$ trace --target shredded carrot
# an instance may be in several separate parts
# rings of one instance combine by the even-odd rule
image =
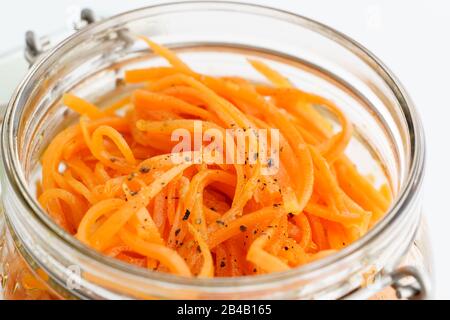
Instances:
[[[214,276],[214,272],[213,261],[211,253],[205,241],[202,237],[200,233],[191,225],[193,224],[188,223],[189,230],[193,235],[195,239],[198,243],[198,245],[203,256],[203,265],[198,275],[200,277],[212,277]]]
[[[80,115],[79,121],[57,134],[46,149],[42,158],[42,180],[38,184],[38,200],[55,222],[85,244],[111,257],[148,269],[189,277],[229,277],[285,271],[333,253],[361,237],[385,214],[395,195],[387,180],[377,187],[366,175],[361,174],[345,153],[353,134],[352,124],[346,114],[330,99],[296,89],[289,80],[262,61],[248,60],[250,64],[271,83],[257,83],[236,76],[216,77],[196,73],[172,51],[148,39],[141,37],[154,53],[167,61],[169,65],[125,71],[125,84],[143,84],[126,95],[118,94],[110,105],[101,107],[71,93],[64,94],[62,101],[64,105]],[[180,138],[184,133],[190,136],[188,143],[178,150]],[[236,132],[245,133],[245,144],[241,149]],[[319,108],[327,109],[335,118],[325,117]],[[203,133],[198,143],[198,129]],[[266,134],[266,142],[260,139]],[[206,158],[205,151],[211,152]]]
[[[272,255],[264,250],[264,247],[270,239],[274,232],[274,228],[271,228],[267,233],[263,234],[252,243],[248,251],[247,255],[247,259],[257,265],[261,268],[266,272],[277,272],[289,270],[289,266],[279,258]]]

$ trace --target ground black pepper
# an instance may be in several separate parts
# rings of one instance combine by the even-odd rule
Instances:
[[[189,219],[190,214],[190,210],[188,209],[186,209],[185,213],[182,219],[183,220],[185,221]]]

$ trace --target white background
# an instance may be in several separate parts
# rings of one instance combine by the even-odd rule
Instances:
[[[427,174],[424,197],[424,209],[429,224],[436,274],[437,298],[450,299],[450,207],[450,175],[449,171],[450,159],[450,107],[449,103],[450,85],[450,1],[442,0],[395,0],[391,1],[359,0],[278,0],[248,1],[285,9],[317,20],[333,27],[354,38],[368,48],[390,67],[403,83],[416,104],[423,119],[427,140]],[[81,7],[89,7],[105,16],[125,10],[162,2],[163,1],[85,0],[14,0],[0,2],[0,51],[22,45],[24,31],[31,29],[43,34],[67,27],[69,17]]]

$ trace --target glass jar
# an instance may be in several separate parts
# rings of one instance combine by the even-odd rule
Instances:
[[[12,97],[5,113],[2,131],[2,192],[5,222],[2,228],[1,244],[2,282],[5,298],[52,298],[113,299],[120,298],[227,299],[248,298],[284,299],[395,298],[428,298],[432,295],[430,283],[431,268],[425,230],[421,212],[421,189],[424,170],[424,134],[416,110],[398,81],[380,61],[364,48],[339,32],[309,19],[286,12],[254,5],[216,2],[193,2],[153,6],[125,13],[85,27],[40,57],[30,70]],[[214,75],[242,75],[256,81],[262,80],[246,63],[246,57],[262,59],[288,77],[296,86],[334,100],[354,123],[356,130],[347,154],[359,167],[361,171],[373,174],[375,178],[388,177],[396,199],[387,215],[363,237],[337,253],[306,265],[282,273],[234,278],[190,279],[145,270],[102,255],[87,247],[59,228],[40,207],[35,198],[35,183],[39,173],[39,158],[54,135],[75,119],[76,115],[61,104],[63,92],[70,91],[100,104],[119,92],[131,90],[121,82],[125,68],[162,64],[162,59],[151,54],[135,36],[144,35],[175,50],[195,70]]]

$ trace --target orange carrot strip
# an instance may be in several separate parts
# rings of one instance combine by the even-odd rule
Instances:
[[[120,232],[120,237],[124,243],[137,252],[145,256],[150,257],[159,261],[164,265],[168,267],[173,273],[183,276],[190,277],[191,273],[186,263],[177,253],[177,252],[162,245],[147,242],[138,238],[130,232],[123,228]]]
[[[171,66],[155,66],[125,71],[125,85],[143,83],[139,86],[124,87],[106,97],[112,103],[101,108],[71,93],[63,95],[62,104],[80,114],[79,121],[56,134],[42,156],[42,180],[37,183],[37,195],[42,208],[64,229],[92,248],[122,261],[155,271],[190,277],[234,277],[284,271],[331,254],[363,236],[387,211],[394,198],[387,176],[380,188],[365,174],[361,174],[345,154],[353,133],[353,126],[347,115],[333,101],[297,88],[283,75],[261,61],[249,60],[250,65],[271,83],[257,84],[238,75],[214,77],[195,72],[172,51],[144,37],[140,37],[154,53],[167,61]],[[180,141],[172,141],[175,130],[201,141],[189,141],[180,148]],[[332,114],[333,120],[323,115],[323,109]],[[334,132],[334,121],[341,130]],[[37,286],[30,278],[26,284]]]

